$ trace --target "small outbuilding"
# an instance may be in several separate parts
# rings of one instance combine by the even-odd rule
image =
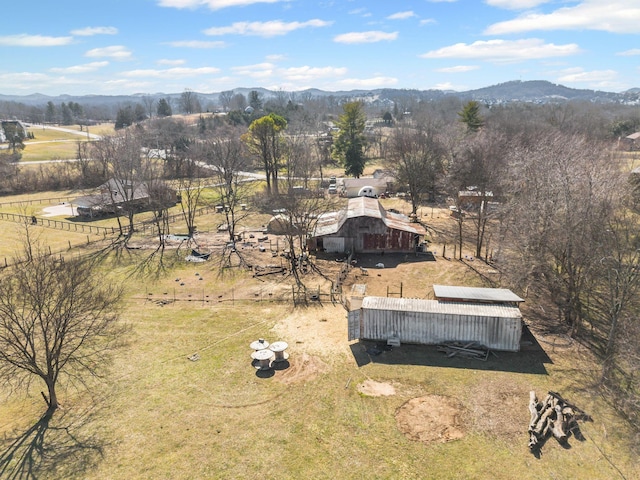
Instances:
[[[79,217],[98,217],[103,215],[120,213],[128,209],[139,211],[155,208],[171,207],[179,201],[177,192],[163,183],[157,183],[150,188],[146,182],[136,182],[112,178],[100,186],[97,193],[76,198],[71,202],[75,207]]]
[[[445,342],[476,342],[490,349],[506,351],[519,351],[522,332],[522,316],[518,307],[509,305],[444,302],[430,300],[365,296],[360,307],[348,313],[348,340],[362,339],[380,341],[388,341],[393,339],[402,343],[421,344],[437,344]]]
[[[433,289],[436,299],[440,301],[453,302],[476,303],[517,306],[525,300],[508,289],[456,286],[433,285]]]

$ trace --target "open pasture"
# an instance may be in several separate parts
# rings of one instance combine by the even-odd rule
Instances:
[[[536,334],[519,353],[498,352],[486,361],[447,357],[434,347],[405,345],[380,352],[372,342],[348,342],[345,307],[324,298],[303,308],[292,308],[291,278],[285,275],[254,277],[252,272],[238,268],[220,269],[219,251],[225,236],[204,228],[197,240],[215,253],[207,263],[187,263],[175,244],[168,247],[162,268],[138,268],[148,257],[153,239],[136,238],[137,250],[108,255],[96,268],[108,279],[122,284],[127,292],[120,317],[131,329],[102,378],[89,380],[88,389],[69,385],[60,394],[63,407],[44,428],[39,418],[45,408],[35,381],[27,393],[0,391],[0,477],[22,470],[41,478],[139,479],[154,478],[307,478],[442,479],[637,478],[640,474],[633,436],[602,397],[589,388],[597,376],[595,363],[583,346],[530,326]],[[433,262],[403,255],[384,255],[385,269],[372,268],[380,257],[360,256],[357,263],[370,269],[365,277],[358,268],[351,269],[344,286],[346,294],[353,283],[365,283],[369,295],[397,292],[402,282],[404,297],[430,298],[433,283],[482,285],[482,263],[442,259],[440,246],[450,241],[445,235],[449,219],[444,208],[435,210],[432,219],[441,223],[432,245],[439,253]],[[536,458],[527,448],[528,402],[530,389],[542,396],[549,390],[557,391],[592,416],[593,422],[582,422],[565,447],[550,438]],[[268,372],[257,371],[252,364],[250,343],[259,338],[287,341],[289,359]],[[281,262],[280,257],[248,245],[237,247],[255,266]],[[328,278],[333,278],[341,266],[333,257],[317,258],[317,265]],[[311,274],[303,278],[309,288],[327,289],[327,279]],[[69,251],[85,255],[87,247]],[[40,446],[47,445],[46,455],[40,455]],[[206,217],[212,226],[219,220]]]

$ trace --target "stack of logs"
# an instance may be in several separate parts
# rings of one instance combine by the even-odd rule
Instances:
[[[529,447],[532,451],[538,448],[546,441],[550,434],[562,443],[566,442],[569,433],[575,428],[577,428],[577,419],[590,419],[590,417],[577,407],[565,401],[558,393],[550,391],[543,401],[538,400],[534,391],[530,391],[530,397],[529,408],[531,415],[528,431],[530,435]]]

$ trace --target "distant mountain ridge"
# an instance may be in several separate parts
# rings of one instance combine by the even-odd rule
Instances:
[[[252,91],[257,91],[266,99],[278,96],[283,93],[292,93],[296,98],[311,97],[328,97],[360,99],[371,102],[392,103],[403,98],[410,98],[423,101],[436,100],[452,96],[467,100],[474,100],[489,104],[517,102],[554,103],[576,100],[604,103],[614,103],[634,105],[640,104],[640,88],[633,88],[620,93],[582,89],[575,89],[543,80],[524,81],[516,80],[478,89],[460,92],[437,90],[399,89],[383,89],[340,91],[324,91],[316,88],[293,92],[280,92],[259,87],[253,88],[242,87],[233,89],[233,93],[240,93],[246,96]],[[134,103],[145,97],[178,99],[181,93],[163,93],[124,95],[69,95],[49,96],[37,93],[22,96],[0,94],[0,101],[21,103],[32,106],[41,106],[50,101],[56,104],[72,101],[86,105],[109,105]],[[193,92],[202,100],[218,103],[220,92],[212,93]]]

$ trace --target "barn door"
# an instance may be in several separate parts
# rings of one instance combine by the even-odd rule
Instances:
[[[360,318],[361,310],[360,309],[356,310],[348,312],[348,341],[355,340],[361,338],[361,323]]]

